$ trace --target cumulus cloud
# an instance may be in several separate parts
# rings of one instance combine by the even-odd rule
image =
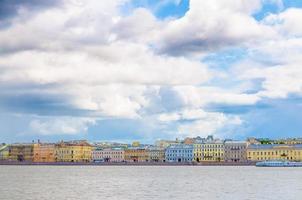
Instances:
[[[163,123],[178,122],[176,126],[177,126],[175,134],[182,137],[190,136],[194,137],[195,136],[206,136],[210,134],[215,134],[216,136],[225,137],[228,133],[225,129],[233,128],[240,126],[243,122],[239,116],[230,115],[226,115],[222,113],[214,112],[207,112],[201,109],[184,109],[178,112],[166,113],[162,114],[158,116],[158,120]]]
[[[76,0],[65,0],[58,3],[41,4],[43,11],[30,15],[30,3],[15,4],[14,10],[19,14],[13,17],[11,25],[4,29],[0,29],[0,61],[1,107],[6,107],[5,111],[20,112],[41,115],[41,118],[33,120],[30,124],[31,128],[41,134],[75,134],[84,131],[98,119],[108,118],[147,119],[151,116],[157,116],[156,123],[163,124],[176,124],[178,134],[183,135],[211,134],[218,132],[229,125],[239,127],[242,123],[240,116],[229,115],[222,113],[205,111],[208,105],[254,105],[264,98],[284,98],[291,93],[301,93],[301,70],[299,69],[301,48],[301,32],[298,23],[302,15],[300,9],[290,9],[278,14],[270,15],[260,22],[254,19],[252,15],[261,9],[263,1],[259,0],[252,1],[244,0],[207,1],[191,0],[189,11],[181,18],[158,19],[148,8],[136,8],[128,15],[121,14],[120,8],[127,0],[113,0],[105,3],[97,0],[80,1]],[[213,70],[200,60],[207,52],[227,48],[231,46],[244,47],[248,52],[247,59],[238,63],[229,70]],[[255,80],[262,80],[261,90],[254,93],[247,93],[244,87]],[[216,79],[238,81],[243,87],[230,87],[213,83]],[[30,100],[16,104],[20,97]],[[163,2],[179,4],[179,1],[170,1]],[[18,109],[12,109],[14,105],[18,105]],[[281,1],[271,1],[276,4]]]
[[[263,19],[262,23],[269,25],[278,33],[278,37],[267,41],[263,41],[261,44],[255,45],[251,45],[248,56],[244,61],[237,64],[234,68],[235,74],[239,79],[244,81],[249,80],[261,80],[261,90],[255,95],[261,98],[286,98],[290,95],[301,95],[302,84],[301,80],[302,76],[301,60],[302,44],[302,37],[300,27],[297,22],[302,20],[302,9],[292,9],[292,8],[278,14],[272,14]]]
[[[260,100],[259,97],[258,97],[253,94],[249,94],[241,93],[240,91],[228,90],[215,87],[211,87],[185,86],[177,86],[173,88],[180,94],[185,106],[198,108],[199,107],[204,107],[209,104],[218,104],[241,105],[252,105],[256,103]]]
[[[95,119],[86,118],[82,118],[62,117],[57,117],[55,118],[48,118],[32,120],[30,123],[30,128],[33,133],[41,135],[55,135],[70,134],[72,135],[86,132],[89,126],[95,123]]]
[[[262,86],[262,90],[258,92],[257,97],[280,98],[285,98],[289,96],[287,95],[293,94],[302,95],[302,71],[300,65],[287,65],[285,66],[276,66],[270,67],[263,69],[259,68],[247,70],[245,72],[242,76],[243,79],[256,79],[260,78],[263,79]]]
[[[181,124],[178,127],[178,134],[182,136],[182,137],[189,136],[193,137],[200,136],[205,137],[208,135],[214,135],[222,138],[229,137],[230,132],[222,128],[231,128],[234,130],[233,131],[243,123],[239,116],[227,116],[222,113],[208,113],[205,117],[204,119],[194,121],[193,123]],[[231,135],[234,135],[236,133],[232,132],[231,131]]]
[[[233,45],[240,45],[261,39],[269,38],[274,36],[274,31],[267,26],[265,26],[257,22],[251,15],[256,11],[260,9],[262,4],[260,0],[252,1],[244,0],[239,2],[235,0],[213,1],[208,1],[190,0],[190,9],[183,18],[169,22],[158,40],[158,48],[163,52],[174,55],[194,54],[198,53],[211,51]]]
[[[28,92],[38,85],[54,85],[53,89],[48,87],[47,91],[59,95],[65,94],[71,98],[66,100],[69,105],[73,106],[77,109],[93,110],[96,115],[114,117],[138,118],[140,109],[146,106],[148,101],[144,96],[151,85],[178,85],[201,84],[209,79],[210,75],[205,65],[195,60],[189,60],[181,57],[177,58],[166,56],[161,56],[154,53],[144,44],[136,43],[130,37],[137,38],[151,27],[147,26],[140,27],[135,30],[137,24],[144,24],[139,22],[141,15],[147,15],[151,20],[155,21],[154,17],[145,10],[139,9],[132,15],[122,20],[117,11],[117,6],[123,1],[115,1],[107,5],[95,6],[96,1],[89,1],[82,5],[68,4],[64,7],[54,8],[41,13],[24,23],[18,21],[10,28],[0,32],[0,41],[3,53],[0,60],[0,67],[2,71],[0,81],[6,85],[14,84],[17,79],[19,83],[28,84],[30,88],[22,88]],[[46,91],[36,90],[42,94]],[[11,38],[12,34],[19,37]],[[51,19],[52,23],[46,23]],[[35,37],[31,36],[34,31]],[[131,22],[135,24],[130,26]]]
[[[18,14],[18,12],[24,12],[24,10],[30,10],[31,12],[46,9],[53,6],[60,5],[58,4],[62,1],[58,0],[41,1],[37,0],[2,0],[4,1],[0,1],[0,19],[4,20],[4,19],[16,17],[14,16]]]
[[[263,24],[269,25],[274,27],[279,33],[288,36],[297,37],[301,37],[302,35],[302,29],[300,25],[300,22],[302,18],[302,9],[294,8],[290,8],[281,13],[277,14],[271,14],[266,17],[263,21]]]

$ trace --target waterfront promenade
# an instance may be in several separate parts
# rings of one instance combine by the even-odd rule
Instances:
[[[180,162],[181,163],[173,162],[102,162],[98,163],[92,162],[76,162],[78,163],[72,162],[48,162],[50,163],[44,162],[39,163],[33,162],[25,162],[5,161],[0,161],[0,165],[18,165],[22,166],[23,165],[34,165],[32,166],[39,165],[62,166],[255,166],[256,162],[235,163],[229,162],[202,162],[198,163],[194,162],[186,162],[188,163]]]

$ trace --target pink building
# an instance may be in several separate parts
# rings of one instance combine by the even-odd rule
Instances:
[[[96,147],[92,152],[92,158],[93,162],[123,162],[124,160],[124,149],[118,148],[110,149],[112,148],[104,149]]]

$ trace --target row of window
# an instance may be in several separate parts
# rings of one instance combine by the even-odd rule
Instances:
[[[245,156],[247,155],[243,153],[239,154],[230,154],[226,153],[225,156],[231,156],[229,157],[236,156]]]
[[[224,148],[224,145],[220,144],[201,144],[199,145],[195,145],[195,147],[204,148]]]
[[[209,155],[216,156],[222,156],[225,154],[221,153],[216,153],[210,154],[204,153],[206,154],[202,153],[197,154],[199,153],[193,155],[196,156],[205,156]]]
[[[185,162],[190,162],[194,159],[186,158],[169,158],[166,160],[171,161],[177,161],[182,162],[180,161]]]
[[[226,146],[225,149],[230,150],[237,150],[246,149],[246,146]]]
[[[57,154],[61,153],[62,154],[71,154],[69,153],[74,154],[82,153],[81,154],[83,153],[86,154],[91,154],[91,151],[82,151],[68,150],[60,150],[56,151]]]
[[[168,154],[165,156],[170,157],[193,157],[193,155],[191,154]]]
[[[167,153],[178,153],[176,152],[181,153],[191,153],[194,151],[192,150],[167,150]]]
[[[112,156],[93,156],[93,158],[124,158],[124,156],[119,156],[116,155]]]
[[[222,149],[198,149],[194,151],[200,151],[204,152],[207,151],[205,152],[209,151],[211,152],[212,151],[225,151]]]
[[[56,156],[57,158],[62,159],[67,159],[71,158],[71,159],[75,158],[80,159],[80,158],[85,159],[91,158],[88,156],[74,156],[76,157],[72,156],[68,157],[70,156]]]
[[[301,153],[300,151],[296,152],[296,151],[294,152],[290,151],[286,151],[282,150],[284,151],[277,151],[273,152],[275,151],[269,152],[261,152],[263,151],[259,152],[248,152],[249,156],[254,155],[273,155],[284,154],[288,154],[290,153],[296,155],[302,155],[299,153]]]
[[[118,152],[113,152],[99,151],[94,151],[91,153],[96,154],[124,154],[124,152],[120,152],[122,151]]]

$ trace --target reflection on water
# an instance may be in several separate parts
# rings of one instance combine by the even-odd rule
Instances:
[[[50,200],[67,199],[78,200],[83,199],[87,200],[116,199],[120,200],[137,199],[174,199],[235,200],[302,200],[302,168],[267,168],[245,167],[229,167],[167,166],[68,166],[0,166],[0,200],[18,200],[22,199],[31,200],[45,199]]]

